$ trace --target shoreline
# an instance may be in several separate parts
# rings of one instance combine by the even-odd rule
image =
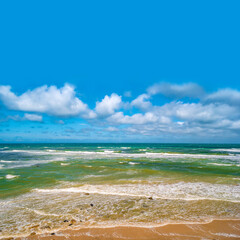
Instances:
[[[233,220],[213,220],[209,222],[199,223],[168,223],[163,225],[153,226],[133,226],[129,225],[121,226],[105,226],[107,227],[99,226],[88,226],[76,229],[62,229],[54,230],[43,233],[36,233],[33,231],[29,236],[9,237],[0,238],[2,240],[21,240],[25,239],[34,240],[69,240],[67,239],[76,240],[82,239],[87,240],[123,240],[127,239],[132,240],[141,240],[145,239],[158,240],[165,240],[186,239],[190,240],[201,239],[217,240],[234,239],[240,239],[240,219]]]

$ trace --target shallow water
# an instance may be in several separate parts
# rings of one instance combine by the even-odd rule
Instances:
[[[0,149],[0,227],[2,236],[28,234],[33,231],[38,232],[67,227],[70,220],[75,220],[73,227],[101,225],[153,225],[171,222],[190,222],[209,221],[213,219],[240,219],[240,145],[192,144],[1,144]]]

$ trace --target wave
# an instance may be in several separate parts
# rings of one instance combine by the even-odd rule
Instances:
[[[45,159],[35,160],[17,161],[10,161],[0,160],[0,162],[4,163],[4,165],[0,165],[3,167],[1,168],[7,169],[24,168],[28,167],[37,166],[42,164],[46,164],[51,162],[66,161],[68,160],[65,158],[59,158],[59,157],[57,158],[50,159],[44,160]],[[63,164],[66,165],[68,165],[68,163]]]
[[[225,166],[232,167],[232,166],[236,167],[240,167],[240,165],[239,164],[235,164],[221,163],[206,163],[209,165],[221,166]]]
[[[202,159],[233,159],[231,160],[238,159],[239,161],[239,156],[233,155],[228,155],[200,154],[178,153],[156,153],[152,152],[130,153],[123,153],[115,152],[111,150],[104,150],[103,152],[87,151],[56,151],[50,152],[43,150],[45,151],[25,150],[13,150],[9,151],[3,151],[6,152],[20,152],[32,155],[59,155],[74,156],[93,159],[94,158],[103,158],[107,157],[112,158],[112,157],[127,158],[141,158],[139,157],[146,158],[192,158],[197,159],[195,158]]]
[[[217,152],[233,152],[240,153],[240,148],[231,148],[229,149],[213,149],[210,151]]]
[[[33,191],[40,193],[52,193],[56,194],[61,193],[88,193],[106,195],[126,196],[135,197],[149,197],[162,199],[183,200],[216,200],[236,202],[240,202],[240,186],[232,185],[216,184],[204,183],[202,182],[194,183],[178,182],[180,183],[168,184],[135,184],[113,185],[91,185],[87,184],[80,187],[57,188],[55,189],[34,189]]]

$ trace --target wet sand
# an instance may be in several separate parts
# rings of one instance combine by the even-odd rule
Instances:
[[[168,224],[163,226],[157,227],[131,227],[123,226],[119,227],[93,228],[84,228],[77,230],[62,230],[57,232],[53,232],[41,234],[36,234],[33,232],[31,236],[24,238],[16,238],[16,240],[24,239],[35,240],[80,240],[82,239],[87,240],[127,240],[125,239],[134,240],[196,240],[200,239],[209,240],[221,240],[240,239],[240,220],[215,220],[210,223],[206,223],[200,224],[201,223],[181,224]]]

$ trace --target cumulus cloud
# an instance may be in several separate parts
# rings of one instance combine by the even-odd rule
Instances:
[[[155,107],[155,111],[159,113],[167,116],[189,121],[208,122],[215,121],[221,119],[235,119],[239,117],[240,117],[240,115],[238,111],[236,111],[236,107],[230,106],[226,104],[215,104],[211,103],[206,105],[201,103],[190,103],[176,102],[172,102],[164,105],[160,107]]]
[[[115,93],[105,96],[101,101],[97,101],[94,110],[89,109],[87,104],[83,103],[76,95],[75,89],[72,85],[66,84],[61,88],[44,86],[28,91],[20,95],[16,95],[9,86],[0,86],[0,101],[9,109],[28,112],[22,117],[18,115],[8,117],[8,119],[19,121],[27,120],[40,122],[43,120],[40,113],[44,113],[52,116],[61,117],[77,117],[87,119],[89,124],[89,129],[94,129],[97,125],[98,132],[106,136],[110,132],[117,132],[125,136],[136,136],[140,135],[153,136],[167,136],[170,138],[180,138],[187,135],[192,136],[211,136],[216,138],[220,136],[240,136],[240,91],[229,89],[221,89],[212,93],[207,93],[198,85],[193,83],[179,84],[162,83],[151,86],[146,92],[140,95],[130,103],[122,101],[122,97]],[[161,94],[171,99],[160,104],[154,98],[156,94]],[[63,121],[55,118],[56,123],[63,124]],[[82,131],[76,134],[82,134]]]
[[[117,113],[116,113],[107,119],[110,122],[117,124],[143,124],[155,122],[157,121],[157,117],[153,114],[154,113],[148,112],[144,114],[140,114],[142,113],[131,115],[133,116],[124,115],[123,112],[119,112]]]
[[[131,106],[133,106],[137,108],[145,111],[146,110],[150,110],[148,109],[152,107],[152,106],[151,102],[147,100],[151,97],[147,94],[142,94],[140,95],[135,99],[131,102]]]
[[[121,96],[118,95],[114,93],[112,93],[110,97],[107,94],[101,102],[97,102],[96,105],[95,109],[96,113],[100,116],[106,116],[114,114],[115,110],[118,110],[121,106],[122,103]]]
[[[196,98],[200,98],[204,93],[204,91],[202,87],[197,84],[193,83],[176,84],[164,83],[159,83],[152,86],[147,89],[148,94],[151,95],[161,94],[167,97],[171,98],[180,99],[185,97]]]
[[[11,86],[0,86],[0,98],[4,105],[11,110],[15,110],[33,112],[46,113],[50,115],[57,116],[61,116],[65,117],[81,115],[87,118],[94,118],[94,113],[89,110],[88,106],[84,103],[77,97],[73,86],[65,83],[64,87],[58,89],[56,86],[46,86],[39,87],[35,89],[26,91],[26,92],[19,96],[15,95],[11,90]]]

